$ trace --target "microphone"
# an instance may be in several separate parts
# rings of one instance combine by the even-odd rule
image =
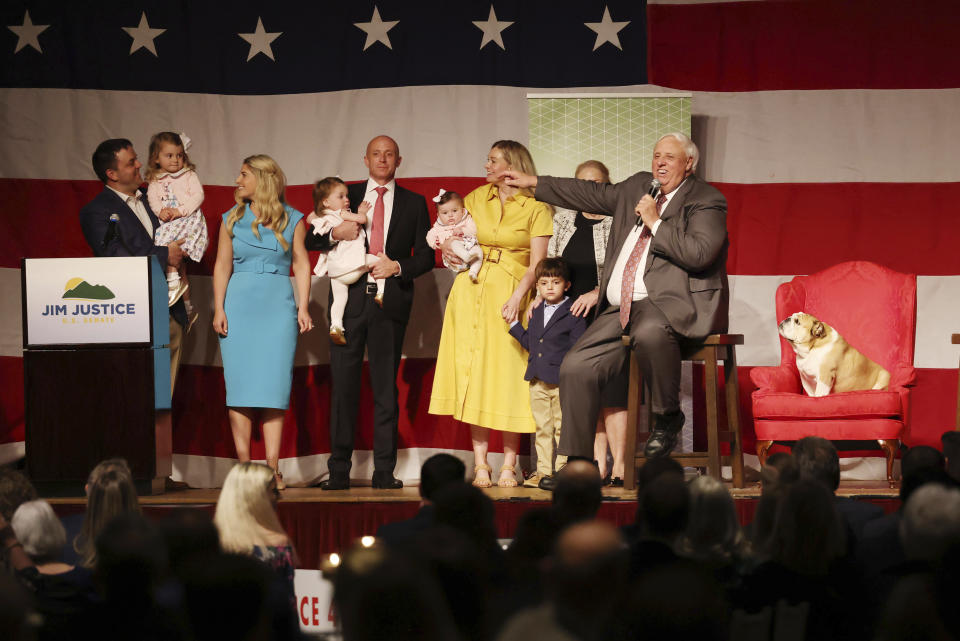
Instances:
[[[646,194],[655,199],[659,196],[660,192],[661,184],[655,177],[651,183]],[[636,220],[635,227],[639,227],[643,224],[642,217],[638,215]]]
[[[117,231],[116,229],[119,218],[118,214],[114,213],[109,216],[109,223],[101,244],[101,248],[105,250],[108,244],[117,237]]]

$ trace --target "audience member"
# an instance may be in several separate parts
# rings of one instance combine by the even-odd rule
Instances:
[[[250,556],[259,559],[273,569],[286,586],[291,604],[296,605],[293,582],[296,563],[296,554],[291,542],[280,523],[275,508],[279,493],[273,467],[250,461],[236,464],[227,475],[217,503],[214,520],[219,532],[222,549],[226,552]]]
[[[552,504],[562,526],[594,518],[601,505],[603,480],[596,465],[584,460],[574,460],[565,465],[556,475]]]
[[[956,578],[960,570],[960,490],[929,482],[913,492],[903,509],[900,530],[907,558],[913,562],[912,571],[903,576],[893,590],[884,610],[876,638],[882,641],[906,639],[955,639],[960,637],[960,616],[955,605],[960,594]]]
[[[393,641],[454,641],[458,639],[454,623],[435,579],[399,553],[383,546],[375,546],[368,548],[357,548],[346,555],[334,578],[334,602],[344,641],[380,641],[387,638]]]
[[[900,573],[898,568],[906,562],[906,557],[899,533],[904,508],[915,491],[928,483],[938,483],[945,486],[950,485],[951,481],[944,468],[944,456],[937,450],[928,446],[914,446],[907,451],[901,461],[900,509],[868,522],[856,550],[857,558],[866,570],[881,599],[885,599]]]
[[[516,596],[516,592],[510,593],[501,590],[491,591],[491,580],[486,562],[473,541],[463,533],[448,526],[434,526],[417,535],[411,558],[415,559],[422,569],[437,580],[439,587],[462,641],[482,641],[491,638],[493,633],[506,617],[502,613],[503,608],[517,607],[510,597]],[[496,615],[491,613],[491,608],[497,609]],[[398,548],[390,548],[393,553]]]
[[[551,508],[533,508],[524,512],[518,522],[512,542],[506,552],[506,566],[511,578],[514,596],[512,601],[517,611],[540,605],[544,597],[543,562],[552,552],[557,538],[562,528],[561,522],[555,510]]]
[[[883,515],[883,510],[880,506],[847,497],[835,496],[840,482],[839,458],[836,448],[829,440],[814,436],[809,436],[796,441],[792,451],[797,463],[801,478],[811,479],[821,483],[834,495],[834,504],[849,529],[852,538],[849,542],[852,550],[855,543],[862,535],[866,523]]]
[[[96,565],[94,571],[94,578],[102,599],[98,606],[88,611],[84,631],[87,638],[102,638],[109,629],[110,638],[167,641],[183,639],[182,623],[178,615],[178,604],[165,602],[159,598],[161,585],[167,576],[168,560],[165,546],[156,528],[139,513],[128,512],[111,519],[101,530],[95,541]]]
[[[464,463],[459,459],[449,454],[439,453],[428,458],[421,468],[420,495],[422,499],[420,509],[413,518],[401,521],[381,525],[376,532],[377,538],[387,545],[397,545],[409,542],[431,526],[434,521],[434,511],[433,498],[438,490],[454,483],[464,483],[466,471]]]
[[[631,575],[635,577],[660,565],[671,563],[677,559],[675,550],[680,537],[684,534],[689,516],[690,496],[688,487],[682,478],[673,473],[668,472],[656,477],[645,486],[638,498],[636,540],[631,542]]]
[[[681,640],[720,641],[727,639],[728,612],[721,588],[709,572],[687,561],[679,560],[654,569],[643,575],[631,587],[624,607],[626,630],[625,639],[642,639],[646,641],[677,641]]]
[[[960,431],[955,430],[951,430],[943,433],[941,437],[942,450],[945,458],[945,464],[947,472],[954,481],[960,483]]]
[[[545,572],[545,584],[547,588],[547,602],[541,606],[520,612],[508,622],[499,637],[499,641],[527,641],[531,639],[554,641],[608,639],[616,626],[616,617],[621,614],[619,596],[626,592],[628,550],[619,531],[607,522],[587,521],[571,525],[561,534]]]
[[[9,466],[0,466],[0,514],[6,523],[10,522],[16,509],[23,503],[37,498],[36,490],[25,476],[18,471]],[[7,551],[0,549],[0,571],[10,568]]]
[[[39,634],[41,638],[63,638],[68,637],[77,617],[88,608],[95,598],[91,574],[88,569],[65,564],[59,560],[66,541],[64,528],[47,501],[36,500],[24,503],[17,509],[11,522],[11,526],[20,544],[33,563],[29,566],[21,569],[16,573],[20,579],[34,594],[37,610],[43,617],[43,624]]]
[[[96,539],[108,523],[117,516],[130,513],[140,514],[141,512],[130,470],[124,459],[108,459],[97,465],[91,472],[85,486],[87,505],[79,531],[74,537],[63,558],[66,563],[91,568],[96,565],[97,557],[95,545]],[[69,526],[66,531],[71,534]]]
[[[734,588],[739,582],[739,573],[747,549],[746,540],[740,525],[733,499],[722,482],[710,476],[700,476],[689,484],[690,498],[690,509],[686,529],[677,546],[678,554],[698,563],[713,573],[716,579],[726,588]]]
[[[168,553],[170,569],[175,576],[181,576],[183,572],[193,567],[201,565],[210,559],[220,554],[220,546],[219,533],[209,513],[205,509],[187,508],[174,509],[163,519],[158,522],[158,528],[165,543]]]
[[[828,488],[820,481],[802,478],[786,488],[780,502],[764,561],[743,578],[743,587],[734,597],[734,604],[748,612],[756,612],[768,608],[782,611],[781,602],[789,606],[801,606],[800,611],[808,613],[796,638],[817,639],[864,639],[870,624],[864,606],[865,587],[857,569],[847,558],[846,529]]]
[[[765,549],[773,529],[774,522],[779,503],[785,489],[799,478],[799,470],[793,455],[785,452],[778,452],[768,457],[760,472],[761,494],[753,520],[745,529],[746,534],[750,542],[753,552],[762,554]]]

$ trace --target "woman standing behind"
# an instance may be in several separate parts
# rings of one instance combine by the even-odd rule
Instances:
[[[219,532],[221,545],[224,552],[240,554],[256,558],[264,562],[275,571],[288,589],[290,599],[295,601],[293,581],[296,562],[296,553],[277,516],[275,509],[279,491],[277,481],[271,468],[260,463],[244,462],[234,466],[228,474],[218,499],[214,517],[214,522]]]
[[[484,254],[484,263],[474,284],[465,271],[456,277],[447,302],[429,411],[433,414],[448,415],[470,425],[475,459],[475,486],[491,487],[491,469],[487,463],[490,430],[502,431],[504,456],[498,482],[499,487],[517,487],[516,457],[520,433],[534,433],[535,425],[530,409],[529,388],[524,378],[528,355],[505,329],[526,309],[534,283],[535,267],[545,255],[552,230],[551,208],[536,201],[528,191],[510,187],[502,183],[501,174],[508,169],[536,171],[527,149],[519,142],[504,140],[493,144],[485,165],[487,184],[466,195],[464,205],[474,218],[478,231],[477,237]],[[448,263],[460,263],[448,240],[441,247]]]
[[[314,326],[308,312],[310,280],[310,267],[304,243],[305,225],[300,223],[304,215],[285,204],[286,177],[273,159],[265,155],[255,155],[244,159],[236,184],[236,206],[223,215],[213,281],[215,302],[213,328],[219,335],[230,424],[238,458],[241,462],[250,461],[250,442],[253,422],[258,413],[262,423],[267,464],[274,470],[279,490],[285,488],[278,465],[284,415],[289,403],[297,329],[303,334]],[[297,301],[288,280],[292,262],[296,284]]]
[[[589,324],[593,317],[591,313],[599,298],[599,283],[602,278],[607,242],[612,224],[613,216],[559,209],[553,219],[554,234],[549,243],[547,256],[562,256],[570,267],[572,282],[568,295],[574,302],[571,307],[571,314],[586,317]],[[602,392],[602,415],[597,427],[594,452],[604,482],[623,487],[624,456],[627,421],[627,401],[628,363],[621,380],[612,382]],[[609,171],[601,161],[588,160],[577,166],[575,178],[607,184],[611,182]],[[612,470],[607,470],[607,455],[608,445],[613,458]]]

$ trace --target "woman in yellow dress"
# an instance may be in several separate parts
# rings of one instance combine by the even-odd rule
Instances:
[[[540,260],[546,256],[549,239],[552,234],[552,210],[548,205],[536,201],[530,191],[517,189],[501,183],[501,174],[509,168],[536,176],[534,164],[527,149],[516,141],[497,141],[492,147],[485,165],[487,184],[465,196],[464,204],[475,220],[484,261],[475,284],[466,272],[461,272],[455,279],[447,302],[429,410],[431,414],[449,415],[470,425],[475,459],[475,487],[491,487],[491,469],[487,463],[490,430],[502,431],[504,458],[497,483],[501,487],[517,486],[516,456],[521,434],[536,431],[529,400],[529,385],[524,379],[528,356],[508,333],[509,326],[525,310],[535,283],[535,269]],[[461,262],[450,249],[449,240],[441,247],[448,262]]]

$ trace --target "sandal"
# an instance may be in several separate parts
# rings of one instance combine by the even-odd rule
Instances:
[[[497,484],[499,488],[512,488],[518,486],[516,475],[515,466],[503,464],[500,469],[500,477]],[[508,479],[504,478],[504,472],[510,472],[513,477]]]
[[[492,486],[492,482],[489,476],[493,469],[488,464],[484,463],[483,464],[475,465],[474,471],[475,473],[475,477],[472,483],[473,487],[484,488],[488,488]],[[478,478],[477,473],[481,471],[486,471],[488,474],[488,478],[484,479]]]
[[[277,468],[274,472],[274,476],[277,490],[281,491],[286,489],[286,486],[283,480],[283,475]]]

